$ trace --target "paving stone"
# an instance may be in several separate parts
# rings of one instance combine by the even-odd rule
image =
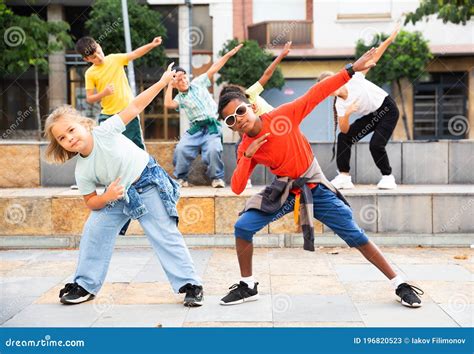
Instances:
[[[144,267],[144,264],[135,264],[131,263],[127,264],[111,262],[105,281],[108,282],[131,282]]]
[[[182,327],[207,327],[222,328],[220,327],[229,328],[243,327],[250,328],[273,327],[273,322],[185,322]]]
[[[0,324],[2,324],[8,320],[28,306],[35,301],[36,297],[26,296],[15,296],[3,297],[2,295],[0,303],[1,303],[0,310]]]
[[[27,264],[27,261],[20,261],[16,260],[12,261],[3,260],[0,264],[0,277],[4,277],[8,275],[11,272]]]
[[[440,306],[459,326],[472,328],[474,324],[474,304],[467,304],[460,302],[456,303],[440,304]]]
[[[62,280],[62,277],[40,277],[42,278],[34,277],[5,277],[0,279],[0,297],[1,299],[14,296],[18,296],[18,294],[27,294],[30,296],[39,296],[57,284]]]
[[[58,252],[56,251],[50,250],[52,251],[34,250],[28,250],[28,253],[23,250],[0,250],[0,259],[2,262],[7,261],[28,261],[33,259],[39,256],[40,255],[46,255],[50,252]]]
[[[219,304],[220,297],[214,296],[207,296],[205,299],[205,305],[201,307],[190,310],[187,315],[185,321],[189,322],[263,322],[272,321],[272,303],[270,295],[261,295],[258,301],[249,302],[235,306],[223,306]]]
[[[356,321],[352,322],[276,322],[273,327],[299,327],[303,328],[314,327],[321,327],[325,328],[332,327],[336,327],[340,328],[345,327],[365,327],[364,323],[360,321]]]
[[[51,261],[34,261],[26,264],[10,272],[8,276],[11,277],[59,277],[63,278],[73,273],[76,267],[76,262],[74,261],[63,262]]]
[[[408,279],[417,280],[427,280],[450,281],[472,281],[472,274],[464,268],[458,265],[454,265],[450,264],[446,265],[439,264],[423,265],[413,264],[415,265],[405,265],[401,264],[400,268],[406,275]]]
[[[312,259],[306,260],[284,259],[272,259],[270,263],[270,271],[271,275],[296,275],[303,276],[326,275],[335,275],[334,270],[330,267],[328,262],[324,259],[317,257],[313,257]]]
[[[111,307],[108,311],[104,313],[94,322],[93,327],[155,327],[159,326],[166,327],[182,327],[188,309],[181,305],[160,304],[162,305],[118,305]]]
[[[354,303],[393,303],[397,298],[394,290],[388,280],[383,281],[376,281],[348,282],[344,283],[344,287]],[[424,304],[433,302],[428,292],[425,292],[425,295],[421,297]],[[425,290],[423,286],[417,282],[415,283],[410,281],[410,284],[417,286]]]
[[[273,317],[275,323],[280,322],[360,322],[361,319],[356,309],[347,295],[299,295],[295,296],[281,295],[272,295],[273,305]]]
[[[6,327],[90,327],[96,320],[100,314],[93,304],[82,304],[79,306],[67,306],[60,304],[32,304],[3,324]]]
[[[183,302],[183,294],[174,294],[170,284],[166,282],[155,282],[153,283],[130,283],[118,298],[116,303],[121,305],[144,304],[178,304]]]
[[[326,276],[304,275],[271,275],[271,284],[272,294],[302,295],[311,294],[323,295],[344,294],[346,291],[336,276]]]
[[[413,309],[405,307],[396,301],[388,303],[354,303],[359,311],[360,315],[367,327],[458,327],[457,323],[446,314],[437,304],[431,303],[425,304],[420,308]]]
[[[128,285],[127,283],[105,283],[95,298],[95,299],[90,302],[90,304],[96,304],[98,308],[105,309],[113,304],[117,303],[119,299],[125,291]],[[41,296],[35,300],[35,304],[59,304],[59,292],[64,286],[66,282],[61,282],[61,283],[52,288],[46,292]]]
[[[474,282],[456,281],[444,281],[424,280],[416,281],[425,292],[435,303],[442,304],[448,304],[452,303],[454,305],[458,304],[462,306],[464,304],[474,304]]]
[[[164,282],[169,281],[163,269],[157,257],[152,257],[150,261],[139,271],[137,275],[133,280],[135,282]],[[212,254],[212,250],[190,250],[191,256],[198,276],[202,277],[207,267],[209,259]]]
[[[384,274],[373,265],[367,262],[366,264],[338,264],[334,266],[336,272],[341,282],[350,282],[373,281],[380,281],[387,280]],[[397,271],[396,266],[392,266],[396,269]]]

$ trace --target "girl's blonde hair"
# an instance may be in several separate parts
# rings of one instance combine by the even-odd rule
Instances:
[[[333,161],[335,157],[336,153],[336,147],[337,137],[336,132],[337,134],[338,119],[336,107],[337,96],[335,96],[333,102],[333,112],[334,132],[334,137],[332,149],[332,156],[331,161]],[[318,83],[325,79],[329,77],[334,75],[335,73],[331,71],[326,71],[322,73],[321,73],[318,79]]]
[[[55,123],[62,119],[66,118],[82,125],[90,131],[97,124],[94,120],[83,116],[74,108],[68,105],[64,105],[55,109],[48,117],[45,123],[44,136],[49,142],[45,154],[45,158],[48,162],[58,164],[64,163],[76,155],[77,153],[65,150],[57,141],[52,132],[52,129]]]

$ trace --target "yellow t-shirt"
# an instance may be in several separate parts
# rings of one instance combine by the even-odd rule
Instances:
[[[244,92],[249,96],[249,102],[252,104],[256,104],[258,109],[256,113],[259,116],[263,114],[267,113],[273,110],[275,108],[272,106],[263,98],[260,95],[264,90],[263,86],[257,81]]]
[[[86,90],[96,89],[99,92],[103,91],[108,84],[113,84],[114,90],[113,94],[102,98],[101,103],[102,109],[101,113],[109,115],[117,114],[122,110],[129,105],[133,98],[132,92],[127,79],[124,68],[128,63],[127,54],[110,54],[110,55],[105,56],[103,65],[93,65],[85,72],[85,86]]]

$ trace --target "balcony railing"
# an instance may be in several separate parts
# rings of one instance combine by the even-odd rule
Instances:
[[[277,48],[283,46],[288,41],[292,41],[292,47],[297,48],[313,48],[313,21],[299,20],[301,21],[268,21],[255,24],[248,26],[248,33],[249,39],[256,40],[260,46],[268,48]]]

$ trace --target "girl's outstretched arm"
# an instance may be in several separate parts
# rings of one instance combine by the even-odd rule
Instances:
[[[398,23],[396,27],[393,31],[389,37],[376,48],[373,58],[374,62],[377,63],[378,61],[382,56],[386,50],[395,39],[400,29],[400,25]],[[370,69],[371,68],[369,68],[361,72],[365,75]]]
[[[175,73],[176,72],[171,70],[174,64],[174,62],[169,65],[167,69],[159,81],[141,93],[122,111],[119,114],[124,124],[126,125],[147,107],[151,102],[159,93],[172,79]]]
[[[266,84],[271,78],[278,65],[289,53],[291,46],[292,42],[290,41],[285,44],[285,45],[282,51],[266,69],[263,74],[258,81],[262,86],[265,86]]]

